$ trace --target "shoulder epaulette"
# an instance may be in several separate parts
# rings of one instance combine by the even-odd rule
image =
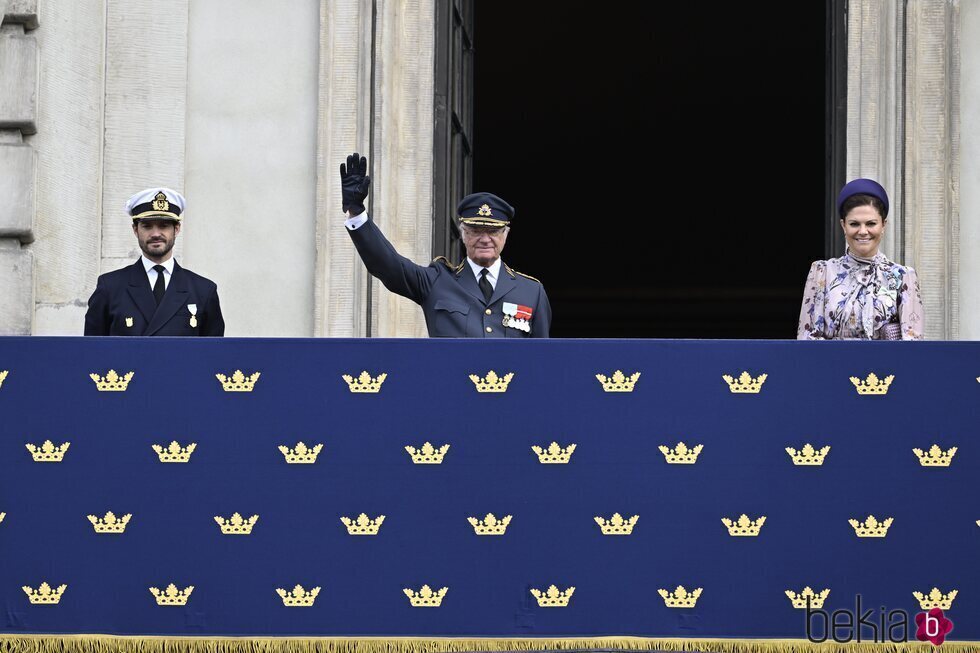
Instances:
[[[508,266],[508,270],[514,274],[524,277],[541,284],[540,280],[534,277],[513,269]]]
[[[450,261],[444,256],[439,256],[433,259],[433,264],[437,262],[441,263],[451,270],[455,270],[457,266]]]

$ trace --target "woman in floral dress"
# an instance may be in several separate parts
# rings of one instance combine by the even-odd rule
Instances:
[[[886,225],[889,204],[886,192],[877,182],[869,179],[857,179],[845,185],[839,196],[837,206],[847,245],[845,256],[834,259],[817,261],[812,264],[806,283],[799,322],[797,338],[812,340],[837,339],[891,340],[921,340],[923,336],[923,313],[918,280],[914,269],[890,261],[879,249]]]

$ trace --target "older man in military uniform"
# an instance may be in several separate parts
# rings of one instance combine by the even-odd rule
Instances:
[[[543,286],[537,279],[514,270],[500,260],[515,210],[502,199],[490,193],[476,193],[462,199],[457,208],[460,230],[467,256],[458,266],[440,256],[427,266],[421,266],[400,255],[368,216],[364,206],[370,184],[366,159],[354,153],[340,166],[344,211],[350,216],[345,225],[367,269],[391,291],[410,299],[422,307],[429,335],[433,337],[476,337],[499,338],[549,337],[551,306]]]
[[[84,329],[84,335],[145,336],[224,336],[224,324],[215,283],[182,267],[173,259],[172,250],[180,230],[186,200],[181,194],[168,188],[152,188],[141,191],[130,198],[126,207],[143,256],[130,266],[100,276],[95,290],[89,300]]]

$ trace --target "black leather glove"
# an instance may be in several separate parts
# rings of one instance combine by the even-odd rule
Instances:
[[[364,202],[367,196],[371,180],[367,173],[367,159],[356,152],[347,157],[346,165],[342,163],[340,167],[340,172],[342,187],[343,212],[349,212],[353,217],[365,211]]]

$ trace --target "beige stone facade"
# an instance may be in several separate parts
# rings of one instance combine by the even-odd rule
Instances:
[[[343,230],[337,166],[354,149],[369,154],[372,170],[371,212],[401,253],[421,263],[431,258],[433,205],[434,28],[435,0],[305,0],[269,5],[211,0],[175,0],[164,13],[153,0],[0,0],[0,309],[0,334],[81,334],[86,301],[99,274],[133,261],[138,253],[123,206],[133,191],[155,184],[183,189],[189,204],[176,255],[184,265],[217,281],[231,336],[424,336],[421,311],[367,276]],[[870,176],[882,181],[894,200],[885,252],[896,261],[915,266],[922,277],[929,339],[980,339],[980,185],[980,3],[951,0],[851,0],[848,10],[847,177]]]

